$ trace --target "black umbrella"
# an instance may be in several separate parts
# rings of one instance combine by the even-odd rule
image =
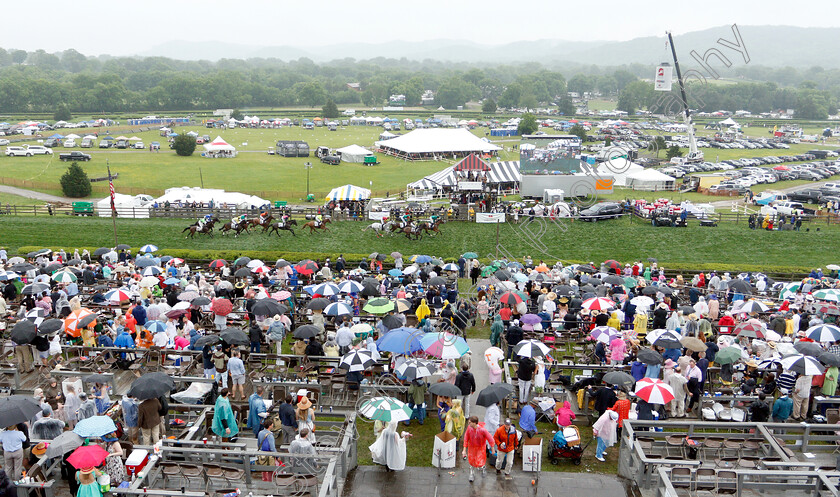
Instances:
[[[402,321],[395,315],[388,315],[382,318],[382,322],[383,326],[390,330],[391,329],[398,328],[402,326]]]
[[[641,293],[644,295],[648,296],[652,296],[656,295],[659,291],[656,287],[652,286],[647,286],[643,288]]]
[[[234,276],[238,278],[245,278],[249,277],[252,273],[249,267],[243,267],[235,271]]]
[[[248,335],[242,330],[235,328],[225,328],[220,334],[222,340],[231,345],[241,345],[243,346],[251,344]]]
[[[156,266],[157,262],[153,258],[149,257],[138,257],[135,261],[135,266],[143,268],[151,266]]]
[[[315,298],[308,303],[306,307],[309,309],[322,311],[330,304],[329,300],[325,298]]]
[[[489,407],[490,405],[499,403],[514,391],[513,386],[507,383],[496,383],[487,387],[480,391],[476,401],[477,406]]]
[[[361,292],[361,296],[369,296],[373,297],[376,296],[380,296],[380,292],[378,286],[379,285],[375,285],[368,283],[363,283],[363,288]]]
[[[659,337],[654,341],[652,345],[660,347],[667,349],[682,349],[683,347],[682,343],[677,339],[669,333],[665,333]]]
[[[430,286],[444,286],[448,283],[447,282],[444,278],[437,276],[431,278],[427,281],[427,285]]]
[[[728,282],[728,288],[734,292],[738,293],[747,294],[752,294],[752,288],[749,283],[744,280],[737,278]]]
[[[87,383],[98,383],[102,384],[110,382],[113,376],[107,376],[103,374],[93,374],[87,375],[82,377],[82,380]]]
[[[205,335],[197,339],[194,345],[197,348],[203,348],[206,346],[213,346],[219,343],[222,339],[217,335]]]
[[[663,361],[661,354],[651,349],[646,348],[639,351],[637,355],[637,359],[641,362],[646,364],[655,365],[661,364]]]
[[[794,345],[795,349],[802,354],[814,357],[820,357],[825,351],[818,343],[814,342],[804,342],[800,341]]]
[[[34,283],[27,285],[22,289],[21,294],[26,295],[37,295],[49,291],[49,286],[45,284],[39,283]]]
[[[41,323],[38,327],[38,334],[44,335],[48,335],[56,332],[62,329],[64,325],[63,321],[59,319],[47,319]]]
[[[0,424],[7,426],[11,426],[27,422],[37,413],[41,411],[41,407],[32,397],[19,395],[11,395],[10,397],[0,398]]]
[[[588,283],[580,287],[580,292],[585,293],[595,292],[596,290],[595,286],[594,286],[590,283]]]
[[[616,275],[610,275],[602,279],[602,282],[606,284],[613,285],[623,285],[625,280],[621,277]]]
[[[376,257],[377,260],[380,261],[384,261],[386,260],[388,256],[385,254],[378,254]]]
[[[242,256],[242,257],[237,258],[234,263],[235,266],[247,266],[247,264],[251,262],[250,258],[246,256]]]
[[[581,265],[576,267],[576,270],[580,272],[592,274],[596,272],[596,269],[590,265]]]
[[[104,247],[101,247],[97,249],[93,252],[94,257],[95,256],[101,256],[112,251],[112,249]]]
[[[830,367],[840,367],[840,356],[834,354],[826,351],[819,355],[818,358],[822,363]]]
[[[98,314],[94,313],[87,315],[80,319],[77,326],[79,329],[84,328],[91,324],[93,322],[98,318]]]
[[[295,329],[293,335],[295,338],[304,339],[312,338],[316,336],[320,333],[320,329],[313,325],[304,325]]]
[[[48,265],[43,269],[43,274],[51,274],[56,271],[62,269],[64,266],[60,263],[55,262]]]
[[[126,244],[119,244],[114,248],[117,250],[127,250],[131,248],[131,246]]]
[[[439,382],[431,385],[428,390],[430,393],[441,396],[453,398],[456,398],[462,395],[460,389],[451,384],[447,382]]]
[[[77,258],[74,258],[67,261],[67,265],[70,266],[72,265],[73,266],[77,265],[82,264],[83,261],[81,259]]]
[[[275,268],[279,269],[291,265],[291,263],[285,260],[281,259],[277,261],[275,265]]]
[[[209,298],[201,296],[191,301],[191,305],[196,306],[202,306],[211,304],[211,300]]]
[[[173,259],[173,257],[171,256],[163,256],[159,258],[161,264],[164,264],[169,261]]]
[[[128,392],[128,396],[136,397],[139,401],[155,398],[166,395],[172,391],[175,387],[174,380],[166,374],[161,372],[153,372],[151,373],[146,373],[134,381]]]
[[[506,281],[511,279],[512,275],[509,271],[505,270],[497,270],[494,274],[495,277],[501,281]]]
[[[561,296],[571,296],[577,293],[575,289],[569,285],[559,285],[552,290],[556,295]]]
[[[272,316],[278,314],[282,314],[282,305],[276,300],[269,298],[259,299],[253,306],[252,311],[254,315],[263,316]]]
[[[12,329],[10,337],[12,341],[19,345],[29,344],[36,338],[36,325],[31,321],[27,319],[18,322]]]
[[[74,450],[82,445],[84,441],[84,439],[72,431],[64,431],[57,437],[49,442],[45,456],[47,458],[61,457],[68,452]]]
[[[605,383],[622,387],[629,388],[635,383],[635,379],[629,374],[623,371],[612,371],[605,374],[602,379]]]
[[[13,265],[7,268],[17,273],[25,273],[28,271],[36,269],[37,268],[33,264],[22,262],[24,263],[18,263]]]

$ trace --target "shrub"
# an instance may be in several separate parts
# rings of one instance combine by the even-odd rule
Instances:
[[[91,186],[89,178],[85,172],[77,162],[72,162],[65,173],[60,177],[60,182],[64,196],[75,198],[88,197],[91,193]]]

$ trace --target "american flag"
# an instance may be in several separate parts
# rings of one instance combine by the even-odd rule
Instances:
[[[115,201],[115,191],[112,178],[109,172],[109,178],[110,198],[111,208],[113,212],[116,212]]]

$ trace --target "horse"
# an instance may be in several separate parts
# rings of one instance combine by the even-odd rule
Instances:
[[[198,233],[207,234],[211,237],[213,236],[212,233],[213,227],[216,222],[220,222],[218,218],[212,218],[211,220],[207,221],[200,230],[197,223],[189,226],[182,231],[182,233],[189,231],[189,233],[184,237],[194,238],[195,234]]]
[[[384,236],[383,232],[390,228],[393,224],[389,222],[383,223],[377,222],[373,223],[362,229],[362,233],[372,229],[375,233],[378,239],[379,238]]]
[[[252,226],[256,228],[261,226],[263,229],[263,233],[266,232],[271,225],[275,218],[269,214],[265,219],[258,217],[254,219],[250,219],[246,221]]]
[[[300,229],[310,228],[310,234],[314,234],[317,230],[321,230],[330,231],[326,224],[331,223],[330,218],[324,218],[320,225],[316,225],[315,221],[310,221],[302,225]]]
[[[405,234],[408,239],[412,241],[412,235],[414,240],[420,240],[422,237],[419,228],[411,225],[409,225],[399,230],[400,233]]]
[[[297,236],[291,227],[292,226],[297,226],[297,221],[291,219],[285,222],[279,222],[272,224],[267,227],[269,234],[276,233],[279,238],[281,230],[289,231],[293,236]]]
[[[418,230],[423,230],[427,234],[431,236],[435,235],[440,233],[439,226],[444,222],[441,218],[432,223],[424,222],[419,225]]]
[[[249,228],[250,223],[246,220],[247,221],[240,222],[234,230],[232,223],[230,222],[224,224],[220,231],[224,235],[230,231],[234,231],[234,237],[236,237],[243,232],[250,233]]]

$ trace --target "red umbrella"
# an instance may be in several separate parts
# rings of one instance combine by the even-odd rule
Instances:
[[[500,298],[500,302],[504,304],[515,306],[522,302],[522,298],[515,293],[511,292],[505,292]]]
[[[636,383],[635,394],[640,398],[652,404],[666,404],[675,398],[672,388],[666,383],[661,380],[652,378],[644,378]]]
[[[589,310],[597,310],[602,311],[607,310],[612,308],[616,308],[616,304],[612,300],[605,298],[598,297],[594,297],[582,302],[582,307]]]
[[[300,262],[294,267],[296,271],[300,274],[304,275],[308,275],[312,274],[319,269],[318,265],[313,261],[309,260],[305,260]]]
[[[745,322],[740,324],[735,327],[735,334],[738,336],[747,336],[745,337],[764,339],[765,337],[765,330],[763,326],[753,323],[749,322]]]
[[[621,274],[621,270],[622,268],[621,264],[617,261],[613,260],[608,260],[603,263],[603,265],[615,271],[617,275],[618,274]]]
[[[214,269],[220,269],[226,266],[227,262],[226,261],[221,259],[216,259],[218,260],[214,260],[209,264],[209,268]]]
[[[214,314],[222,316],[226,316],[232,312],[232,303],[227,299],[223,298],[219,298],[212,301],[210,309]]]
[[[77,448],[66,460],[74,467],[78,469],[97,467],[105,461],[109,454],[107,451],[98,445],[90,445]]]

